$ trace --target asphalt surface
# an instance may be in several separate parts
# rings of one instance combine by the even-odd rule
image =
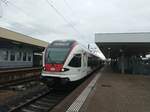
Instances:
[[[86,101],[80,110],[80,112],[150,112],[150,75],[133,75],[125,74],[113,73],[110,68],[106,67],[105,68],[101,73],[102,75],[98,80],[96,84],[94,89],[91,92]]]

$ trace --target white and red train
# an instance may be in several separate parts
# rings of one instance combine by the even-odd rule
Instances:
[[[55,84],[65,84],[68,82],[72,82],[77,81],[82,79],[92,72],[94,70],[102,65],[102,60],[98,57],[92,54],[86,49],[81,46],[77,41],[71,40],[64,41],[60,40],[57,40],[48,45],[49,46],[45,49],[43,57],[43,70],[41,75],[41,79],[49,86],[53,86]]]

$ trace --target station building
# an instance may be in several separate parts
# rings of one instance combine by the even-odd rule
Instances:
[[[33,38],[10,30],[0,27],[0,64],[0,69],[9,68],[14,68],[27,67],[40,66],[42,63],[42,53],[44,49],[48,44],[49,43],[38,39]]]
[[[135,33],[96,33],[95,36],[95,42],[98,46],[105,56],[106,58],[111,60],[111,65],[113,69],[114,70],[118,72],[124,73],[139,74],[150,74],[150,63],[148,58],[145,57],[147,56],[145,55],[150,54],[150,32],[139,32]]]

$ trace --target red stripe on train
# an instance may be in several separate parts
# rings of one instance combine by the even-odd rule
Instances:
[[[63,64],[45,64],[44,69],[45,67],[45,71],[52,72],[60,72],[62,70],[63,66]]]

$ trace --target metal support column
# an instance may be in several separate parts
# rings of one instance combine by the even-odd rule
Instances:
[[[123,52],[121,55],[121,73],[124,74],[125,72],[125,58]]]

